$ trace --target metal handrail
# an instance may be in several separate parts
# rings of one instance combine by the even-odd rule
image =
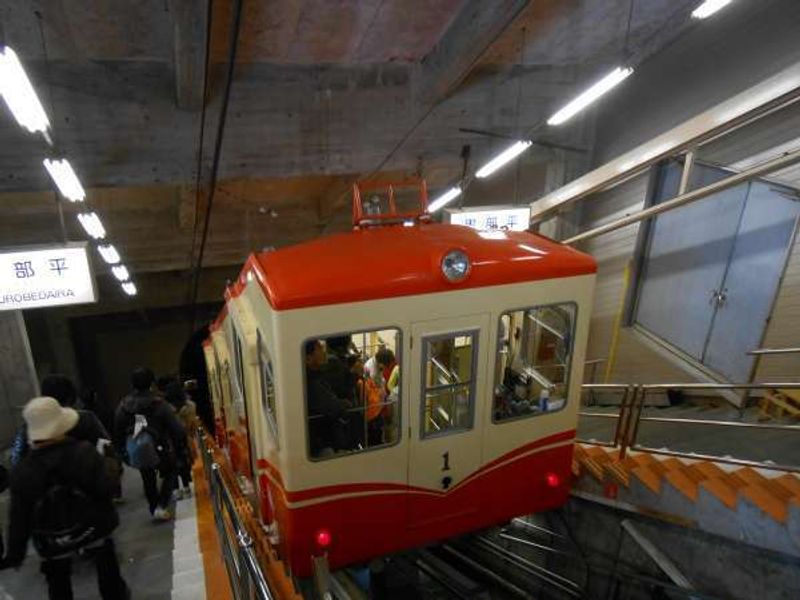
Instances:
[[[196,439],[202,455],[204,469],[209,488],[218,536],[233,595],[236,600],[272,600],[276,598],[269,586],[254,550],[253,541],[242,522],[236,508],[233,496],[222,475],[220,465],[213,460],[213,450],[208,447],[201,429],[197,428]]]
[[[796,347],[787,347],[785,348],[763,348],[752,350],[747,353],[748,355],[763,356],[777,355],[788,354],[800,353],[800,348]]]
[[[619,452],[619,458],[623,460],[628,450],[644,451],[652,453],[698,460],[710,460],[742,466],[760,467],[776,470],[800,473],[800,465],[782,465],[767,461],[740,459],[729,456],[717,456],[643,446],[637,442],[641,422],[651,422],[708,426],[743,429],[752,429],[792,432],[800,432],[800,426],[760,423],[750,423],[722,420],[643,416],[642,413],[648,392],[671,389],[714,390],[800,389],[800,382],[765,382],[740,384],[706,383],[624,384],[584,384],[581,389],[590,390],[624,390],[619,412],[615,413],[593,413],[579,410],[579,416],[592,418],[617,419],[617,425],[612,443],[576,438],[579,442],[616,448]]]

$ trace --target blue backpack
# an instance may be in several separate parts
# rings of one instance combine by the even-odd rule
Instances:
[[[151,469],[157,467],[160,462],[160,458],[158,450],[157,436],[153,430],[148,426],[146,416],[141,414],[136,414],[134,418],[134,424],[126,439],[126,452],[130,466],[136,469]]]

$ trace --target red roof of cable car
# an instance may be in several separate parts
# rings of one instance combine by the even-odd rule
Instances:
[[[327,236],[294,246],[250,256],[237,282],[227,293],[236,297],[241,292],[250,272],[257,279],[273,309],[281,310],[431,293],[582,275],[596,272],[596,262],[592,257],[540,236],[526,232],[484,233],[464,226],[432,223],[411,226],[383,226]],[[470,257],[471,269],[466,279],[457,283],[446,281],[439,266],[444,255],[454,248],[464,251]]]

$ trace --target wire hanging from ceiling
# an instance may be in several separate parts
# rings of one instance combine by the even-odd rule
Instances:
[[[230,96],[239,38],[243,0],[236,0],[233,17],[231,23],[231,34],[224,91],[217,128],[209,185],[209,192],[207,206],[204,219],[203,231],[199,248],[198,257],[194,270],[191,299],[191,326],[194,331],[197,309],[197,300],[200,276],[209,229],[214,200],[222,146]]]
[[[191,295],[195,250],[200,219],[201,180],[202,174],[202,161],[205,138],[205,126],[207,107],[209,74],[210,48],[212,32],[213,0],[207,0],[204,64],[203,85],[202,92],[200,121],[196,162],[195,185],[194,221],[193,225],[191,249],[188,257],[190,286],[187,290],[187,300],[191,300]]]

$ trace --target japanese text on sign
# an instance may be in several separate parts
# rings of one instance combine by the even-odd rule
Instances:
[[[480,209],[455,209],[449,211],[450,223],[467,226],[482,231],[492,231],[496,230],[507,231],[523,231],[528,228],[530,216],[530,207],[518,208],[495,208],[485,207]]]
[[[72,244],[46,248],[38,247],[17,249],[13,251],[0,253],[0,310],[17,310],[41,307],[96,302],[96,296],[85,244]]]

